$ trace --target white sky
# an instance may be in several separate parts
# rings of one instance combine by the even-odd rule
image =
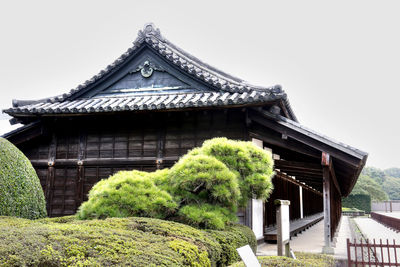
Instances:
[[[320,1],[163,1],[34,1],[0,1],[0,109],[10,108],[12,99],[37,99],[62,94],[88,79],[112,62],[129,47],[144,23],[153,21],[165,37],[191,54],[220,69],[255,84],[266,86],[281,84],[288,95],[295,113],[302,124],[324,134],[368,152],[370,157],[366,164],[382,168],[400,166],[400,124],[397,116],[399,112],[400,64],[400,8],[400,1]]]

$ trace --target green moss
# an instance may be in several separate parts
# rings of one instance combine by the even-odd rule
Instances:
[[[310,267],[308,266],[319,267],[330,267],[335,266],[335,261],[333,257],[328,255],[299,252],[295,252],[296,259],[286,257],[278,256],[265,256],[257,257],[262,266],[286,267],[287,266]],[[244,262],[238,262],[230,266],[233,267],[245,267]]]
[[[21,151],[8,141],[6,139],[0,138],[0,215],[11,216],[32,219],[41,218],[46,216],[46,205],[43,191],[36,173],[30,162]]]

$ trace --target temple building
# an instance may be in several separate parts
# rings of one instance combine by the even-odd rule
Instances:
[[[276,223],[274,199],[290,199],[290,221],[313,216],[316,220],[325,219],[325,246],[329,248],[341,216],[341,199],[350,193],[367,159],[367,153],[334,140],[305,127],[299,123],[291,107],[286,94],[280,86],[262,87],[252,85],[238,78],[227,74],[205,63],[181,49],[163,37],[155,26],[147,23],[131,47],[115,61],[89,80],[63,95],[32,101],[14,100],[11,108],[2,111],[13,117],[10,123],[21,123],[25,126],[3,135],[25,153],[36,170],[46,196],[48,216],[60,216],[74,214],[81,203],[87,199],[88,192],[94,184],[120,170],[138,169],[148,171],[172,166],[188,150],[201,145],[203,141],[215,137],[225,137],[238,140],[249,140],[273,153],[276,174],[273,179],[274,189],[268,202],[253,199],[238,215],[240,222],[252,228],[258,240],[273,239],[269,233]]]

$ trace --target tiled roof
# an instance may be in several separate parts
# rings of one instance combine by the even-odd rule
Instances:
[[[147,110],[173,109],[182,108],[205,107],[210,107],[264,103],[279,99],[285,98],[285,94],[278,90],[281,93],[273,93],[277,91],[271,87],[269,90],[262,90],[239,93],[224,92],[177,94],[167,94],[149,95],[122,97],[99,97],[86,99],[68,100],[60,102],[41,102],[5,110],[4,112],[11,114],[60,114],[106,112],[118,111]]]
[[[19,114],[67,113],[76,112],[80,113],[93,112],[101,112],[111,110],[154,109],[164,109],[186,107],[215,106],[224,105],[247,104],[282,99],[292,119],[297,120],[283,91],[280,86],[266,87],[255,86],[221,71],[203,62],[179,48],[163,37],[160,32],[152,23],[145,25],[143,30],[139,31],[138,36],[131,47],[115,61],[90,79],[77,87],[62,95],[45,99],[34,101],[15,101],[12,108],[2,111],[13,116]],[[170,102],[166,103],[162,99],[166,97],[162,94],[149,96],[147,102],[145,96],[132,96],[128,99],[123,97],[79,99],[84,93],[92,89],[96,82],[100,80],[109,74],[117,71],[143,44],[146,44],[167,60],[195,79],[200,80],[205,83],[217,93],[190,93],[184,98],[181,94],[169,95],[166,99]]]

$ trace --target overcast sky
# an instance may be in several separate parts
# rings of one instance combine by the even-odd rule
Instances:
[[[320,1],[194,1],[36,1],[0,1],[0,109],[10,108],[12,99],[37,99],[62,94],[88,79],[112,62],[130,47],[138,32],[146,22],[154,22],[164,36],[175,44],[204,61],[226,72],[246,80],[253,84],[266,86],[280,84],[287,93],[295,113],[301,123],[317,131],[370,153],[367,165],[383,168],[400,166],[400,123],[398,119],[399,110],[400,68],[400,1]],[[4,122],[0,127],[0,133],[4,131]]]

